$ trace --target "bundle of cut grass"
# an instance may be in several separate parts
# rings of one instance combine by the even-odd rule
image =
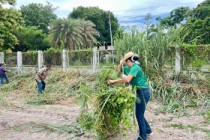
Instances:
[[[108,137],[113,136],[119,132],[121,132],[124,134],[127,129],[133,126],[131,121],[133,113],[135,94],[133,94],[131,90],[124,85],[107,85],[107,79],[116,79],[118,76],[117,72],[111,69],[104,69],[98,76],[95,85],[91,86],[84,86],[80,87],[82,104],[81,115],[79,119],[81,126],[87,130],[90,130],[97,133],[95,133],[99,139],[105,139]]]

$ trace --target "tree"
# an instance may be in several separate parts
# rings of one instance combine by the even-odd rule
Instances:
[[[2,4],[6,3],[9,3],[10,5],[14,5],[16,1],[14,0],[0,0],[0,6],[2,2]]]
[[[95,37],[98,33],[98,31],[94,28],[95,26],[91,21],[87,20],[88,21],[81,19],[74,19],[71,18],[67,19],[59,19],[54,22],[51,26],[51,42],[54,47],[61,47],[63,44],[65,48],[72,50],[80,49],[84,48],[88,48],[92,47],[95,42],[97,42],[96,38]]]
[[[100,9],[97,7],[83,7],[81,6],[76,8],[69,14],[68,18],[78,18],[92,21],[96,26],[96,30],[99,32],[99,36],[95,38],[101,43],[107,42],[111,42],[110,36],[109,25],[109,13]],[[112,12],[110,12],[110,16],[112,31],[113,36],[115,35],[119,27],[118,21],[116,17],[114,16]]]
[[[149,21],[153,18],[152,17],[151,13],[147,13],[147,14],[144,19],[145,20],[144,23],[146,26],[146,33],[147,39],[149,34],[149,29],[151,25],[151,21]]]
[[[21,13],[16,11],[13,9],[4,9],[1,4],[8,2],[10,4],[15,4],[15,1],[13,0],[1,0],[0,3],[0,51],[11,49],[16,45],[18,41],[16,36],[15,36],[13,32],[18,29],[21,28],[20,24],[23,23],[23,18],[21,17]]]
[[[210,0],[205,0],[203,3],[199,4],[196,8],[192,10],[191,15],[188,21],[184,26],[184,31],[182,32],[187,32],[188,34],[185,41],[188,43],[194,43],[192,42],[199,44],[210,44],[210,37],[209,39],[210,33]]]
[[[192,10],[191,10],[187,7],[182,7],[175,9],[170,12],[170,16],[167,17],[162,19],[163,18],[158,17],[157,20],[159,20],[161,25],[162,25],[169,28],[169,27],[174,26],[176,27],[177,24],[184,23],[180,25],[183,26],[183,30],[182,33],[185,38],[184,42],[186,43],[193,44],[210,44],[210,37],[209,39],[210,33],[210,0],[206,0],[200,4],[195,8]]]
[[[122,39],[123,38],[126,27],[122,26],[121,25],[115,34],[114,39]]]
[[[48,33],[49,29],[48,28],[50,24],[51,23],[58,17],[52,12],[54,12],[56,8],[52,8],[54,7],[49,3],[46,4],[46,5],[34,3],[32,3],[26,6],[21,6],[21,10],[20,11],[22,14],[25,21],[25,25],[28,26],[35,26],[42,30],[44,33]]]
[[[16,35],[18,40],[18,44],[14,47],[13,51],[20,51],[37,50],[48,50],[46,49],[50,48],[50,43],[48,35],[42,32],[43,31],[34,26],[30,27],[25,27],[18,29],[20,30],[15,31],[15,35]]]
[[[194,9],[193,8],[192,15],[190,15],[196,19],[199,19],[204,20],[207,18],[205,17],[210,17],[210,0],[205,0],[204,2],[200,4]]]
[[[190,8],[188,7],[181,7],[177,8],[171,11],[169,16],[165,17],[166,18],[161,18],[159,17],[155,19],[159,21],[160,21],[161,26],[162,25],[165,25],[166,27],[177,26],[175,25],[179,24],[185,20],[189,17]]]
[[[82,39],[81,32],[82,34],[82,28],[79,23],[75,20],[71,18],[67,19],[59,19],[55,21],[54,22],[51,26],[50,30],[51,36],[51,42],[54,47],[60,47],[62,44],[67,48],[71,50],[80,49],[83,44]]]
[[[91,21],[87,20],[87,21],[83,19],[78,19],[78,21],[80,24],[82,28],[81,36],[83,37],[83,47],[85,48],[89,48],[93,46],[93,44],[97,42],[97,38],[96,40],[95,36],[98,35],[98,32],[95,28],[95,23],[94,25]]]
[[[163,37],[165,35],[164,30],[165,29],[164,26],[157,24],[151,24],[147,32],[148,32],[148,36],[147,39],[151,39],[150,40],[154,38],[156,36],[157,36],[158,33],[160,37],[161,33]]]

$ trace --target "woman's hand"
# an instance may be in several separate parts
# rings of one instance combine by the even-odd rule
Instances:
[[[114,83],[119,84],[129,83],[132,79],[134,77],[132,75],[128,75],[127,77],[123,79],[113,80],[108,80],[107,83],[109,85]]]
[[[44,80],[48,81],[50,80],[46,77],[45,76]]]
[[[121,58],[120,63],[121,66],[123,64],[123,60]]]
[[[107,83],[109,85],[114,83],[116,81],[114,80],[108,80]]]

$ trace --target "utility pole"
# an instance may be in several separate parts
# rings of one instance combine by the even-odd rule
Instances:
[[[113,64],[114,66],[114,61],[113,48],[114,50],[113,43],[112,33],[111,24],[111,20],[110,16],[111,12],[109,11],[108,10],[109,14],[109,19],[110,33],[111,40],[112,52],[112,57]]]

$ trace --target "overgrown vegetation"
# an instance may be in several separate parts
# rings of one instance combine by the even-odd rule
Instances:
[[[26,51],[28,52],[23,52],[22,55],[22,61],[24,62],[21,62],[25,65],[37,65],[38,59],[38,52],[36,51]]]
[[[210,89],[208,80],[203,79],[205,80],[200,79],[199,74],[194,78],[191,78],[190,75],[185,74],[181,74],[177,77],[169,77],[168,79],[160,77],[158,79],[154,79],[152,83],[152,81],[150,81],[150,88],[152,91],[153,98],[156,98],[162,101],[163,107],[157,112],[168,112],[177,113],[182,116],[182,115],[186,115],[186,108],[189,107],[198,107],[202,110],[208,111],[210,104],[210,97],[208,93],[209,93]]]
[[[140,58],[139,60],[141,64],[141,66],[147,77],[149,82],[151,91],[152,91],[153,99],[156,98],[160,100],[164,106],[159,112],[177,112],[181,115],[184,115],[186,107],[201,107],[205,110],[209,108],[210,102],[210,98],[209,94],[208,94],[210,90],[209,83],[210,78],[208,73],[204,74],[199,71],[195,72],[187,70],[187,66],[195,66],[200,67],[209,64],[209,56],[210,52],[209,45],[204,46],[190,45],[184,44],[185,34],[181,28],[171,28],[165,33],[163,28],[161,26],[156,28],[157,30],[149,34],[147,38],[146,32],[139,32],[135,27],[132,31],[124,33],[121,38],[116,39],[115,43],[118,59],[126,52],[132,51],[138,54]],[[182,55],[183,66],[183,70],[178,76],[174,72],[175,51],[176,49],[180,51]]]
[[[195,45],[183,44],[182,50],[182,54],[183,58],[182,59],[184,63],[183,69],[184,68],[185,70],[187,66],[197,67],[201,67],[205,65],[209,65],[210,64],[209,59],[210,61],[210,54],[209,56],[210,50],[210,45]],[[186,60],[183,60],[184,59]]]
[[[89,50],[83,50],[79,51],[79,50],[72,51],[68,51],[68,62],[70,66],[89,66],[91,65],[91,61],[93,54],[93,53],[92,49],[87,49]]]
[[[85,74],[78,72],[72,71],[65,73],[61,71],[52,71],[50,75],[49,76],[50,81],[46,81],[47,85],[46,84],[46,89],[43,95],[39,96],[37,96],[37,85],[34,79],[35,77],[35,73],[33,74],[10,75],[8,76],[11,77],[11,83],[0,86],[0,89],[1,93],[11,92],[14,93],[24,96],[25,98],[26,103],[31,104],[37,105],[46,104],[52,104],[56,101],[75,95],[76,95],[77,91],[83,83],[84,84],[87,80],[91,81],[95,79],[94,75]]]

